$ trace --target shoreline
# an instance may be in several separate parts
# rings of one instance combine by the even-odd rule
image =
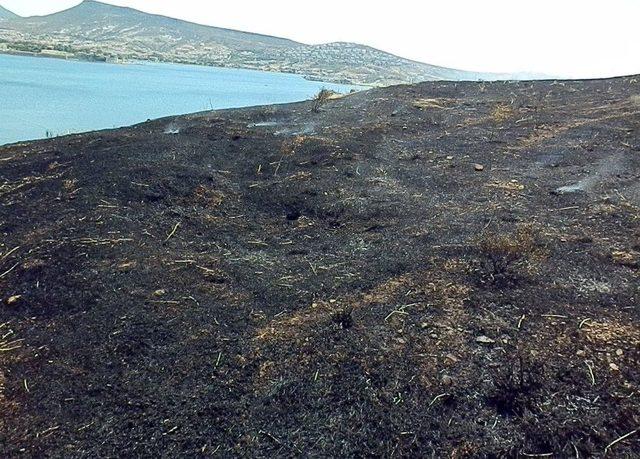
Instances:
[[[1,54],[0,82],[5,90],[4,109],[0,118],[4,128],[0,134],[0,144],[4,145],[31,140],[37,140],[72,133],[79,133],[132,125],[149,120],[213,110],[298,102],[311,99],[323,86],[342,94],[369,89],[363,87],[311,81],[299,75],[255,70],[146,61],[131,61],[126,63],[96,62],[41,56]],[[83,96],[65,90],[67,78],[72,78],[82,88]],[[96,108],[112,101],[117,108],[104,113]],[[76,117],[55,116],[60,106]],[[32,97],[29,91],[36,91]]]
[[[342,80],[337,79],[333,81],[324,79],[320,77],[301,73],[276,71],[265,68],[260,68],[245,66],[229,66],[218,64],[204,64],[192,62],[185,62],[166,60],[150,60],[136,59],[130,60],[126,59],[112,60],[98,56],[88,57],[79,56],[75,54],[69,55],[58,55],[55,53],[39,53],[28,51],[23,51],[4,48],[0,50],[0,55],[41,58],[47,58],[61,60],[102,64],[127,65],[161,64],[174,65],[186,65],[207,68],[230,69],[263,72],[297,76],[309,81],[327,83],[341,85],[358,86],[365,89],[369,89],[382,86],[368,84],[356,81]]]

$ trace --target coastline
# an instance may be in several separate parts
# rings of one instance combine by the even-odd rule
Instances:
[[[343,94],[368,89],[361,86],[312,81],[301,75],[254,70],[149,61],[109,62],[91,62],[75,59],[65,59],[48,56],[0,54],[0,84],[3,88],[3,110],[0,114],[0,144],[8,144],[25,140],[53,137],[69,132],[74,133],[124,126],[159,118],[203,111],[297,102],[310,99],[323,87]],[[109,105],[109,110],[97,109]],[[68,90],[71,84],[76,90]]]
[[[341,79],[333,79],[329,76],[326,78],[305,73],[298,73],[291,71],[287,72],[274,70],[267,67],[232,65],[201,63],[191,61],[130,59],[110,59],[106,57],[90,54],[66,53],[58,52],[55,50],[46,50],[54,52],[44,52],[25,51],[6,48],[0,48],[0,55],[56,59],[81,62],[98,63],[104,63],[118,65],[163,64],[186,65],[201,67],[244,70],[293,75],[301,77],[309,81],[329,83],[333,84],[357,86],[367,89],[382,86],[369,84],[355,80]]]

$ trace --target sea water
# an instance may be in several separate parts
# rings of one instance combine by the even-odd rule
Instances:
[[[297,75],[258,71],[187,65],[153,63],[133,64],[108,64],[35,57],[0,55],[0,145],[15,142],[94,130],[121,127],[156,118],[207,110],[292,102],[309,99],[323,87],[339,92],[346,93],[358,87],[311,81]]]

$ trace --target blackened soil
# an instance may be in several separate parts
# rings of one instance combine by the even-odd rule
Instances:
[[[432,83],[373,90],[330,101],[316,114],[308,103],[225,111],[160,120],[124,129],[0,147],[0,457],[173,457],[411,456],[416,457],[636,457],[640,452],[640,85],[638,77],[599,81],[516,83]]]

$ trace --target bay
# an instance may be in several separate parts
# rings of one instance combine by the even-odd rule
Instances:
[[[297,75],[269,72],[188,65],[152,63],[124,64],[95,63],[36,57],[0,55],[0,145],[9,143],[74,133],[125,126],[161,117],[209,110],[293,102],[309,99],[323,87],[339,92],[346,93],[359,87],[311,81]]]

